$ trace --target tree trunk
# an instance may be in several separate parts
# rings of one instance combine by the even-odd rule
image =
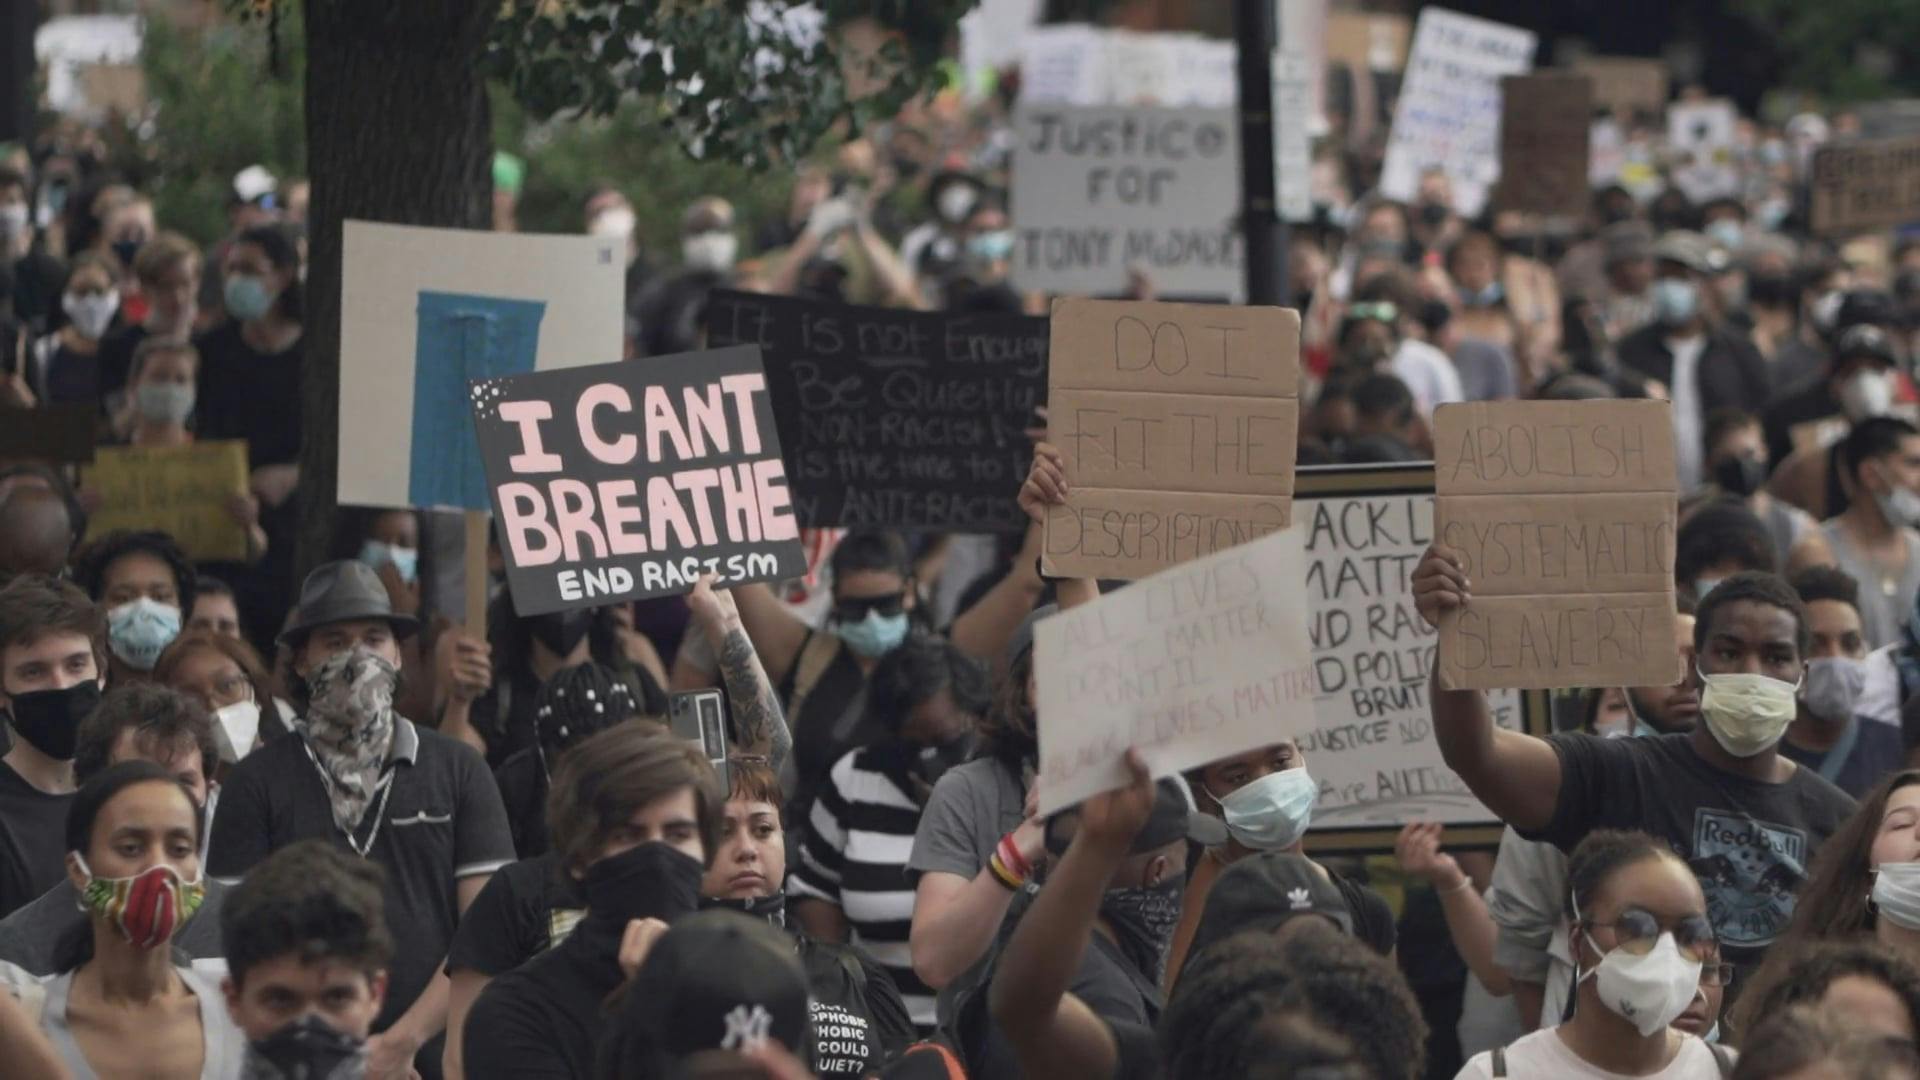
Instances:
[[[306,0],[306,122],[311,192],[304,392],[304,440],[299,491],[300,533],[294,561],[300,577],[325,558],[335,510],[339,418],[342,222],[349,218],[424,226],[486,228],[491,206],[491,132],[483,69],[484,44],[498,6],[479,0]],[[394,469],[406,470],[405,459],[393,461]]]

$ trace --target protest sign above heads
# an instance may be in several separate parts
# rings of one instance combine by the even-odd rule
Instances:
[[[1054,301],[1049,356],[1049,440],[1061,450],[1069,491],[1067,504],[1050,509],[1043,559],[1051,575],[1132,579],[1285,528],[1293,483],[1298,424],[1299,318],[1291,309],[1063,299]]]
[[[1348,11],[1331,11],[1326,14],[1325,50],[1327,62],[1345,65],[1353,73],[1370,71],[1399,72],[1405,64],[1413,28],[1405,15]]]
[[[1672,639],[1677,488],[1671,409],[1664,401],[1508,402],[1449,404],[1436,410],[1434,427],[1437,501],[1434,526],[1438,540],[1460,554],[1472,595],[1466,607],[1443,616],[1439,657],[1441,686],[1448,689],[1671,685],[1682,675]]]
[[[1129,781],[1123,758],[1128,748],[1138,748],[1157,777],[1281,741],[1313,726],[1313,676],[1306,607],[1298,602],[1306,561],[1300,530],[1287,530],[1247,545],[1173,567],[1134,585],[1042,621],[1035,628],[1036,709],[1048,719],[1039,727],[1039,812],[1047,815]]]
[[[396,507],[429,506],[484,510],[488,492],[468,414],[469,380],[615,361],[623,355],[625,250],[603,238],[435,229],[350,221],[345,222],[337,498],[343,504]]]
[[[801,524],[808,527],[880,527],[978,532],[1026,530],[1029,522],[1015,500],[1030,463],[1032,446],[1025,432],[1038,423],[1034,409],[1045,402],[1048,331],[1044,318],[998,314],[928,313],[834,304],[760,294],[715,291],[705,311],[710,345],[757,344],[765,357],[769,394],[786,461],[793,505]]]
[[[1129,270],[1143,269],[1160,295],[1226,298],[1243,291],[1242,238],[1234,223],[1239,198],[1238,127],[1231,108],[1134,108],[1022,105],[1016,112],[1017,149],[1012,180],[1011,205],[1016,237],[1011,273],[1020,288],[1070,294],[1118,295],[1128,286]]]
[[[169,447],[101,447],[84,477],[84,486],[101,495],[100,508],[90,518],[89,527],[98,534],[118,529],[156,529],[174,536],[188,556],[197,561],[244,561],[248,555],[247,531],[233,516],[229,506],[235,498],[247,495],[248,483],[247,443],[241,440],[216,440]]]
[[[1920,135],[1825,144],[1814,152],[1810,183],[1812,226],[1816,232],[1829,236],[1920,223]]]
[[[1695,203],[1740,193],[1740,175],[1735,161],[1737,113],[1732,101],[1714,100],[1691,103],[1676,103],[1668,108],[1668,149],[1673,158],[1671,171],[1674,184]]]
[[[1532,32],[1432,6],[1421,10],[1406,74],[1399,96],[1379,185],[1382,194],[1409,204],[1417,199],[1421,176],[1434,169],[1442,170],[1449,179],[1454,209],[1465,218],[1480,215],[1499,170],[1499,130],[1501,110],[1500,78],[1530,71],[1537,38]]]
[[[1583,74],[1548,72],[1504,77],[1501,81],[1503,101],[1500,134],[1501,173],[1495,202],[1500,209],[1579,218],[1588,211],[1589,121],[1592,111],[1591,81]]]
[[[1027,104],[1096,106],[1231,107],[1237,98],[1233,43],[1180,32],[1145,33],[1074,23],[1030,27],[1022,36],[1020,100]]]
[[[515,610],[522,616],[687,592],[702,573],[714,573],[722,587],[799,576],[806,571],[758,347],[737,347],[478,380],[470,386],[471,412],[485,466]]]
[[[1575,72],[1589,76],[1594,82],[1593,99],[1595,107],[1610,111],[1643,112],[1658,115],[1666,108],[1669,92],[1668,67],[1663,60],[1612,56],[1589,56],[1579,60],[1572,66]]]
[[[1319,786],[1309,850],[1391,851],[1399,828],[1412,820],[1445,823],[1451,844],[1497,842],[1501,823],[1445,764],[1433,734],[1428,687],[1439,634],[1419,617],[1410,588],[1409,575],[1433,537],[1433,468],[1421,466],[1302,467],[1297,476],[1292,532],[1304,534],[1307,559],[1305,585],[1315,678],[1314,722],[1294,734]],[[1545,693],[1495,689],[1487,694],[1488,712],[1500,727],[1543,734],[1550,728]]]

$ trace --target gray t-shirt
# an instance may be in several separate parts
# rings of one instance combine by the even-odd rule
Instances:
[[[1859,585],[1857,608],[1869,650],[1901,642],[1900,633],[1916,592],[1920,592],[1920,533],[1912,529],[1901,529],[1906,547],[1906,563],[1897,575],[1887,575],[1878,563],[1857,549],[1837,519],[1830,519],[1820,525],[1839,568],[1855,578]]]
[[[16,964],[34,976],[46,976],[55,973],[54,953],[57,944],[72,927],[86,924],[89,918],[79,907],[78,893],[68,880],[62,879],[56,886],[0,921],[0,961]],[[227,886],[208,877],[203,905],[180,927],[171,943],[177,962],[224,957],[219,918]]]
[[[921,874],[934,871],[954,874],[970,880],[984,867],[1001,838],[1024,821],[1025,795],[1017,777],[1002,762],[982,757],[949,770],[938,780],[922,813],[907,866],[916,879]]]
[[[227,1080],[239,1076],[247,1046],[245,1035],[233,1021],[225,1003],[218,976],[188,968],[175,968],[177,973],[196,996],[203,1031],[204,1057],[200,1080]],[[76,1080],[95,1080],[97,1075],[80,1050],[67,1023],[67,1006],[73,973],[67,973],[45,980],[45,1005],[40,1017],[41,1028]]]

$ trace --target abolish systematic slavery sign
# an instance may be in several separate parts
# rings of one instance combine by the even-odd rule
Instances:
[[[473,414],[516,612],[524,616],[687,591],[702,573],[715,573],[722,585],[796,577],[806,570],[758,348],[745,346],[478,380],[469,387]]]
[[[1460,554],[1471,595],[1466,607],[1443,616],[1438,660],[1444,689],[1671,685],[1682,673],[1673,645],[1676,474],[1670,406],[1658,401],[1514,402],[1448,404],[1435,411],[1436,529],[1438,540]]]
[[[1066,294],[1117,295],[1126,287],[1129,269],[1138,267],[1147,274],[1160,295],[1231,298],[1243,293],[1241,237],[1234,223],[1239,199],[1237,122],[1232,108],[1176,108],[1031,105],[1019,109],[1015,122],[1019,140],[1013,171],[1011,199],[1016,236],[1011,273],[1021,288]]]
[[[1045,401],[1048,329],[1043,318],[1000,314],[926,313],[824,303],[769,295],[716,291],[707,308],[708,341],[713,345],[758,344],[765,355],[771,405],[778,425],[797,517],[807,527],[880,527],[978,532],[1023,531],[1029,523],[1015,501],[1031,460],[1031,444],[1024,432],[1037,422],[1034,409]]]

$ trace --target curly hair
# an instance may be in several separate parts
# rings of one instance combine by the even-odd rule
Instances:
[[[1254,1075],[1276,1057],[1279,1046],[1311,1052],[1299,1062],[1327,1068],[1315,1076],[1359,1075],[1382,1080],[1411,1080],[1424,1072],[1427,1029],[1419,1007],[1399,970],[1360,941],[1318,920],[1298,920],[1282,934],[1247,930],[1203,950],[1184,970],[1161,1020],[1160,1041],[1168,1076],[1178,1080]]]
[[[192,609],[196,574],[192,565],[172,535],[154,530],[114,530],[89,543],[76,555],[75,580],[95,602],[104,603],[103,592],[107,570],[118,560],[130,554],[146,554],[166,564],[175,581],[178,604],[183,616]]]
[[[1714,626],[1715,617],[1721,608],[1736,602],[1749,601],[1777,608],[1792,616],[1796,625],[1796,645],[1799,657],[1804,658],[1811,645],[1811,630],[1806,610],[1798,595],[1778,576],[1770,572],[1744,571],[1733,575],[1718,584],[1707,596],[1698,598],[1694,638],[1696,653],[1704,653],[1706,642]]]
[[[384,913],[383,871],[378,863],[356,858],[327,841],[310,839],[281,848],[256,867],[228,895],[219,914],[229,973],[236,988],[244,985],[247,974],[260,964],[291,954],[305,964],[325,959],[347,963],[370,976],[386,968],[395,950]]]
[[[1664,857],[1686,865],[1664,840],[1642,832],[1604,829],[1590,832],[1568,856],[1567,877],[1569,894],[1565,899],[1567,916],[1577,921],[1585,919],[1591,912],[1594,897],[1607,880],[1624,867],[1649,859]]]
[[[868,680],[867,715],[886,731],[897,733],[913,709],[947,691],[955,707],[963,714],[977,718],[986,714],[992,703],[991,684],[983,666],[945,638],[927,634],[914,634],[881,661]]]
[[[1862,977],[1880,983],[1893,992],[1906,1008],[1912,1030],[1920,1031],[1920,969],[1902,956],[1869,939],[1843,941],[1803,942],[1786,946],[1774,945],[1768,962],[1745,989],[1728,1023],[1734,1032],[1758,1035],[1777,1023],[1787,1010],[1798,1005],[1818,1005],[1834,982],[1847,977]]]
[[[1744,1046],[1733,1076],[1738,1080],[1769,1080],[1810,1075],[1885,1078],[1913,1075],[1920,1067],[1920,1057],[1911,1041],[1864,1030],[1832,1009],[1801,1005],[1769,1018],[1766,1027]]]

